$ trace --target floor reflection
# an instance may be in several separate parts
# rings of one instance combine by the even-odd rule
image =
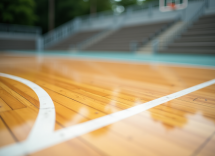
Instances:
[[[9,62],[1,62],[0,71],[11,74],[23,77],[40,85],[47,89],[55,102],[61,105],[56,107],[66,107],[59,109],[72,108],[68,106],[68,104],[73,105],[76,107],[70,115],[64,116],[62,112],[61,113],[57,112],[57,119],[62,126],[70,126],[112,113],[144,103],[189,87],[194,82],[185,81],[186,76],[190,79],[196,76],[192,73],[186,72],[187,76],[183,75],[180,70],[166,66],[158,66],[155,68],[151,68],[150,65],[139,64],[113,63],[81,60],[49,59],[43,58],[42,62],[36,63],[35,59],[24,61],[14,58],[13,63]],[[157,107],[150,109],[151,119],[156,122],[160,122],[167,131],[171,131],[175,128],[182,128],[188,124],[189,124],[189,120],[196,120],[197,116],[204,122],[210,123],[210,121],[215,122],[215,107],[207,107],[208,99],[206,98],[193,96],[193,102],[186,99],[179,101],[174,100]],[[25,89],[17,88],[15,89],[33,104],[38,106],[38,99],[31,95],[27,95]],[[209,70],[204,73],[210,73],[212,70]],[[64,94],[67,89],[70,93]],[[13,87],[3,81],[9,87]],[[75,96],[70,96],[71,92]],[[195,102],[199,102],[199,104],[194,104]],[[80,106],[76,104],[80,102]],[[99,108],[93,109],[98,106]]]

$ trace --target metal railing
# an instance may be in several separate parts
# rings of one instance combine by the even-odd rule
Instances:
[[[60,40],[66,38],[68,36],[73,34],[78,31],[80,26],[81,22],[79,18],[76,18],[75,20],[68,22],[57,28],[49,32],[43,36],[44,44],[45,47],[47,47],[54,44]]]
[[[174,24],[175,23],[179,21],[180,19],[181,21],[181,16],[178,16],[176,19],[169,23],[165,25],[154,33],[149,36],[149,37],[145,39],[144,37],[144,40],[141,42],[135,41],[131,41],[130,44],[130,50],[131,52],[135,52],[142,47],[151,41],[159,35],[164,31]]]
[[[142,11],[144,10],[150,12],[147,14],[150,14],[151,10],[152,7],[156,7],[160,4],[156,1],[157,2],[146,3],[140,6],[136,5],[132,6],[126,8],[124,12],[120,13],[120,14],[113,11],[106,11],[90,15],[86,15],[80,16],[74,19],[51,31],[44,35],[44,46],[47,47],[48,47],[65,38],[71,35],[76,33],[82,29],[80,27],[83,25],[89,25],[93,23],[95,22],[93,21],[100,21],[104,19],[110,19],[112,22],[105,28],[111,28],[113,24],[114,26],[114,22],[119,16],[120,15],[127,16],[135,12]]]
[[[176,19],[169,23],[165,25],[160,29],[158,30],[153,34],[146,39],[144,39],[140,46],[144,46],[146,44],[150,41],[152,40],[164,31],[177,22],[181,20],[181,16],[178,16]]]
[[[40,35],[42,30],[38,27],[21,26],[17,25],[0,24],[0,32],[4,33],[13,34],[22,34],[30,35],[28,34],[36,35],[40,36],[40,42],[39,40],[40,45],[43,44],[45,48],[46,47],[50,46],[58,42],[63,39],[76,33],[81,30],[81,26],[83,25],[87,25],[90,23],[94,23],[94,21],[99,21],[109,19],[112,21],[109,25],[113,25],[116,19],[116,18],[121,17],[118,15],[124,15],[122,16],[126,17],[134,13],[141,11],[146,11],[146,15],[149,16],[153,15],[152,8],[156,7],[160,6],[159,5],[158,1],[155,2],[145,3],[142,5],[135,5],[127,7],[124,12],[120,13],[120,14],[113,11],[106,11],[91,15],[88,15],[80,16],[66,23],[51,31],[47,33],[41,37]],[[88,43],[101,35],[103,33],[96,35],[89,39],[81,43],[77,46],[80,47],[85,45]],[[202,1],[200,0],[191,0],[194,1]],[[136,46],[131,46],[134,47]]]
[[[110,29],[107,29],[103,30],[104,31],[98,33],[87,39],[83,41],[76,46],[77,50],[82,50],[87,47],[90,43],[101,37],[110,31]]]
[[[30,26],[17,25],[11,24],[4,24],[0,23],[0,34],[1,38],[14,38],[23,39],[25,40],[31,38],[29,39],[34,39],[36,44],[36,49],[34,50],[41,51],[43,50],[43,39],[41,35],[41,29],[40,27]]]
[[[146,11],[146,15],[148,16],[152,16],[154,14],[153,13],[152,9],[159,6],[159,2],[157,1],[153,1],[155,2],[150,2],[144,3],[141,5],[135,5],[127,7],[125,9],[122,13],[118,13],[113,11],[108,11],[100,12],[95,14],[87,15],[80,16],[74,19],[51,31],[44,35],[44,46],[47,47],[48,47],[71,35],[76,33],[79,31],[81,31],[81,26],[83,26],[87,25],[89,29],[90,25],[97,22],[98,25],[99,23],[98,21],[109,19],[109,25],[105,28],[110,28],[115,24],[115,20],[119,17],[119,15],[127,16],[126,17],[134,13],[141,11]],[[192,1],[200,1],[198,0],[189,0]]]
[[[6,24],[0,23],[0,33],[15,34],[30,35],[40,35],[41,33],[41,29],[40,27],[26,26],[20,25]]]

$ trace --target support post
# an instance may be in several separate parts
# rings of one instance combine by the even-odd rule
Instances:
[[[159,40],[156,39],[152,41],[153,51],[153,55],[156,55],[158,52]]]
[[[55,9],[55,1],[53,0],[49,0],[49,31],[53,30],[55,26],[54,27],[55,19],[55,15],[54,17]]]
[[[148,17],[151,17],[152,15],[152,4],[148,4]]]
[[[206,0],[206,8],[209,8],[210,4],[210,0]]]
[[[137,50],[138,43],[135,41],[131,41],[130,44],[130,51],[133,53],[135,53]]]
[[[41,63],[42,62],[42,58],[43,52],[42,54],[44,46],[43,39],[41,36],[38,36],[37,39],[36,43],[37,41],[37,48],[36,46],[37,50],[37,59],[38,63]]]
[[[74,22],[74,25],[75,31],[79,31],[77,30],[80,29],[80,25],[81,21],[80,18],[76,18]]]
[[[132,13],[132,9],[130,8],[129,7],[126,11],[126,15],[127,17],[131,15]]]

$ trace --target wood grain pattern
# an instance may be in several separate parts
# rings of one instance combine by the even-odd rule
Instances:
[[[11,110],[12,110],[0,97],[0,112]]]
[[[205,155],[209,156],[213,156],[215,152],[215,147],[214,149],[215,141],[215,136],[213,132],[213,135],[208,138],[209,139],[205,141],[205,143],[201,149],[199,149],[198,154],[198,156],[205,156]]]
[[[4,146],[14,143],[15,143],[15,141],[13,137],[3,121],[1,117],[0,119],[0,139],[1,137],[0,145],[1,147]]]
[[[62,129],[132,107],[187,88],[215,78],[215,69],[179,66],[174,66],[162,64],[144,64],[120,62],[97,61],[93,61],[86,59],[76,59],[49,57],[43,58],[43,63],[38,63],[35,57],[1,55],[0,60],[0,72],[22,77],[35,83],[44,89],[49,95],[54,102],[56,113],[55,130]],[[145,155],[160,156],[189,156],[194,154],[201,156],[206,155],[210,156],[214,155],[215,111],[215,84],[157,106],[146,111],[86,134],[70,140],[27,155],[33,156],[42,155],[69,155],[82,156],[89,155],[134,156],[141,156]],[[34,124],[39,110],[39,101],[37,96],[32,89],[21,83],[4,77],[0,77],[0,147],[26,139]]]
[[[5,103],[10,106],[10,108],[14,109],[12,110],[23,108],[26,106],[24,105],[19,101],[15,98],[2,88],[0,86],[0,97],[3,101],[4,100]]]

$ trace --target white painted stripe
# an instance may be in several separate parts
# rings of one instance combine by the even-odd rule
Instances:
[[[32,89],[37,95],[39,99],[40,105],[39,112],[35,123],[27,139],[29,140],[33,139],[39,135],[44,135],[52,133],[54,131],[55,121],[55,108],[52,100],[48,94],[47,95],[46,91],[36,84],[28,80],[15,76],[7,74],[1,73],[0,72],[0,76],[15,80],[20,82],[26,85]]]
[[[54,136],[52,136],[51,141],[53,145],[55,141],[56,140],[63,140],[59,142],[61,142],[90,132],[113,123],[119,121],[137,114],[154,107],[174,99],[185,95],[203,88],[209,86],[213,84],[215,84],[215,79],[212,80],[195,86],[194,86],[178,92],[159,98],[142,104],[133,107],[128,109],[124,110],[96,119],[80,124],[63,129],[56,132]],[[58,141],[56,144],[59,143]]]
[[[96,119],[80,124],[73,126],[60,130],[59,130],[54,133],[47,134],[46,136],[39,136],[35,138],[36,139],[31,141],[27,140],[18,144],[11,145],[0,149],[0,155],[7,155],[9,154],[14,155],[18,155],[29,154],[46,148],[60,143],[76,137],[85,134],[103,127],[113,123],[124,119],[132,116],[149,109],[161,104],[190,93],[211,85],[215,83],[215,79],[212,80],[195,86],[194,86],[178,92],[159,98],[146,103],[141,104],[125,110],[108,115],[100,118]]]

